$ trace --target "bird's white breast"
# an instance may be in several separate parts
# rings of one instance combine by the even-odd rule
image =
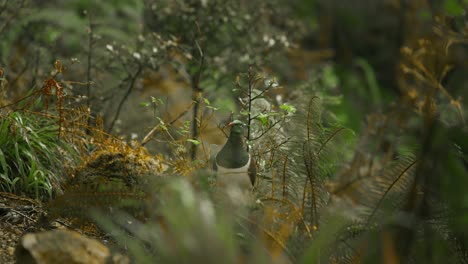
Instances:
[[[218,185],[223,186],[233,186],[235,185],[239,187],[246,188],[251,188],[251,184],[248,172],[250,166],[251,160],[250,154],[248,161],[243,167],[237,168],[226,168],[221,166],[217,164],[217,179]]]

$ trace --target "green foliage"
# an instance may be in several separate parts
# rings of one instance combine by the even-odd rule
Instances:
[[[50,119],[25,113],[17,112],[13,112],[9,114],[3,114],[0,118],[0,138],[1,188],[4,191],[27,194],[39,198],[48,197],[52,196],[54,192],[59,191],[66,175],[67,162],[74,162],[66,159],[70,157],[69,147],[58,136],[58,125]]]
[[[301,28],[299,23],[287,14],[293,11],[287,8],[280,9],[272,2],[252,1],[241,4],[235,1],[224,1],[220,0],[210,1],[159,1],[147,0],[146,5],[146,22],[149,29],[165,36],[170,35],[175,36],[182,52],[187,60],[187,64],[177,65],[191,76],[195,76],[199,69],[201,60],[203,62],[201,80],[203,90],[229,93],[230,89],[219,84],[232,82],[235,73],[244,71],[250,65],[268,65],[271,61],[285,55],[285,50],[293,45],[292,41],[299,36]],[[277,25],[268,21],[275,18],[282,17],[285,21]]]
[[[455,16],[459,16],[465,14],[467,10],[466,9],[466,5],[464,8],[463,3],[460,3],[460,1],[454,0],[445,0],[443,6],[445,11],[450,15]],[[466,2],[464,4],[467,5],[468,3],[464,0],[462,0]]]
[[[185,178],[172,177],[165,180],[158,180],[151,184],[152,195],[150,208],[149,218],[146,222],[142,222],[124,213],[118,213],[111,218],[97,213],[95,218],[99,224],[116,239],[119,248],[127,250],[135,263],[219,263],[220,259],[225,263],[236,263],[243,259],[248,262],[267,263],[269,258],[265,250],[254,243],[254,238],[242,212],[242,207],[235,210],[224,206],[217,201],[210,198],[210,194],[205,191],[196,190]],[[203,174],[203,178],[208,176]]]

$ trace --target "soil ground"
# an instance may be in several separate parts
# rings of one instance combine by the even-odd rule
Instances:
[[[56,228],[68,228],[96,239],[107,244],[103,236],[99,234],[95,228],[87,228],[86,231],[76,227],[67,219],[55,219],[51,221],[45,217],[46,211],[40,201],[15,195],[10,193],[0,192],[0,264],[10,264],[15,263],[15,250],[21,237],[27,233],[44,231]]]

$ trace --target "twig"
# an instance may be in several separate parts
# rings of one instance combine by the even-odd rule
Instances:
[[[33,219],[29,216],[11,207],[8,207],[8,209],[15,213],[20,215],[34,223],[38,222],[37,221]]]
[[[116,121],[118,118],[122,109],[123,105],[128,98],[132,91],[133,91],[136,80],[142,71],[142,67],[140,63],[137,70],[135,73],[131,78],[130,83],[128,89],[126,93],[122,99],[119,104],[115,115],[108,129],[108,132],[109,134],[112,130]]]
[[[265,130],[263,131],[262,132],[260,135],[250,140],[253,141],[254,141],[262,137],[263,136],[274,127],[279,123],[284,120],[282,119],[278,119],[280,120],[275,121],[272,125]]]
[[[33,75],[31,81],[31,87],[35,87],[36,85],[38,75],[39,67],[40,55],[40,51],[37,47],[36,49],[34,62],[34,66]]]
[[[80,232],[81,234],[82,230],[80,230],[68,224],[61,220],[57,219],[54,220],[54,221],[74,231]]]
[[[94,42],[93,35],[93,27],[91,15],[89,10],[87,11],[88,19],[88,41],[87,72],[87,78],[86,93],[88,112],[89,110],[91,115],[91,78],[93,51],[93,46]],[[89,117],[88,116],[87,127],[91,127],[91,118]],[[88,129],[86,134],[90,134],[90,130]]]
[[[273,87],[273,83],[271,83],[257,95],[252,98],[252,100],[255,100],[259,98],[264,94],[270,89]]]
[[[155,125],[153,128],[143,139],[141,143],[142,147],[143,146],[146,144],[153,138],[160,126],[160,124]],[[179,114],[179,115],[167,124],[172,125],[176,122],[189,111],[192,107],[194,103],[192,102],[189,107]]]
[[[26,201],[32,204],[40,205],[40,203],[38,201],[28,198],[18,196],[11,193],[1,192],[0,191],[0,196],[8,199],[12,199],[22,201]]]
[[[252,117],[251,119],[252,112],[251,109],[253,101],[252,97],[252,93],[254,82],[252,76],[252,66],[249,66],[248,75],[248,114],[247,133],[247,142],[250,142],[251,130]],[[250,144],[246,144],[247,151],[249,151],[250,147]]]
[[[271,152],[285,144],[289,142],[291,138],[288,138],[282,142],[278,144],[273,148],[269,148],[269,149],[263,152],[259,153],[259,156],[262,156]]]
[[[200,55],[200,63],[197,71],[192,78],[192,101],[194,102],[192,122],[192,138],[197,140],[199,134],[198,127],[198,115],[200,104],[200,93],[201,95],[200,80],[204,65],[204,53],[198,42],[199,41],[195,41],[196,46]],[[196,155],[197,145],[192,143],[191,154],[191,159],[195,161]]]

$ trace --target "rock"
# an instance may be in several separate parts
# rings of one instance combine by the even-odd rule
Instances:
[[[30,233],[23,236],[20,241],[15,253],[17,263],[33,264],[72,263],[70,264],[87,263],[93,264],[108,263],[120,263],[118,264],[128,263],[128,259],[119,260],[118,262],[112,261],[115,260],[108,248],[98,241],[94,239],[88,238],[76,232],[65,230],[54,230],[37,233]]]
[[[7,248],[7,251],[9,255],[13,255],[14,253],[14,249],[15,251],[14,247],[11,247],[11,246]]]

